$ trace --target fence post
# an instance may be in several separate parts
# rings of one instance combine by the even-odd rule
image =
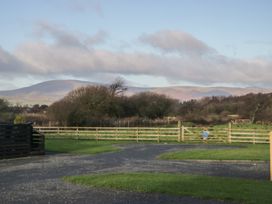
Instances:
[[[231,122],[229,122],[228,127],[228,143],[229,143],[233,142],[231,140],[231,136],[232,126]]]
[[[79,131],[77,127],[76,132],[76,137],[78,141],[79,139]]]
[[[182,133],[181,126],[181,121],[178,121],[178,140],[176,141],[181,142]]]
[[[253,144],[257,143],[256,142],[256,138],[255,140],[256,136],[256,131],[254,129],[253,136]]]
[[[185,140],[185,136],[184,138],[185,134],[185,130],[183,125],[182,128],[182,139],[181,137],[183,143]]]
[[[96,128],[96,139],[98,142],[98,128]]]
[[[272,130],[270,133],[270,181],[272,181]]]
[[[160,140],[160,128],[158,128],[157,132],[158,136],[157,141],[159,144]]]
[[[136,133],[136,139],[138,143],[139,140],[139,128],[137,126]]]

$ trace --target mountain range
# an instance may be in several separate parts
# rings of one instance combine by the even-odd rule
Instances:
[[[54,102],[62,98],[69,92],[74,89],[84,86],[91,85],[100,85],[97,83],[85,81],[73,80],[53,80],[36,84],[31,86],[13,90],[4,91],[0,91],[0,98],[4,98],[14,104],[18,103],[23,105],[26,104],[32,105],[35,104],[45,104],[49,105]],[[235,96],[244,95],[248,93],[268,93],[272,92],[272,89],[260,88],[254,88],[256,87],[248,88],[222,87],[207,87],[185,86],[171,86],[169,87],[128,87],[126,94],[128,95],[132,95],[136,93],[147,91],[163,94],[181,101],[184,101],[192,99],[199,99],[203,97],[214,96],[228,96],[232,95]]]

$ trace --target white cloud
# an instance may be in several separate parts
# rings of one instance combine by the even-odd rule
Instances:
[[[46,22],[40,22],[36,24],[36,28],[35,33],[38,37],[43,38],[51,38],[53,39],[55,44],[59,46],[63,46],[68,47],[66,46],[78,47],[82,47],[83,45],[78,37],[76,37],[76,35],[71,32],[66,31],[65,29],[60,27],[56,25],[50,24]]]
[[[48,34],[53,39],[53,43],[49,43],[41,40],[25,43],[19,46],[14,53],[9,53],[0,48],[0,74],[18,75],[18,73],[39,76],[63,76],[70,76],[82,78],[91,78],[96,75],[106,75],[139,76],[143,75],[147,76],[162,77],[170,81],[185,81],[201,85],[218,84],[222,83],[251,85],[252,86],[260,84],[272,85],[271,81],[272,75],[272,60],[262,58],[247,60],[230,58],[220,55],[213,49],[199,40],[188,34],[182,34],[183,38],[178,37],[174,39],[170,39],[173,33],[166,31],[158,32],[149,36],[141,37],[143,41],[151,43],[153,37],[159,34],[153,44],[165,52],[178,52],[183,56],[175,55],[170,55],[136,52],[132,53],[113,51],[91,47],[88,44],[93,44],[105,41],[107,35],[103,32],[99,32],[93,36],[78,37],[71,32],[64,29],[56,28],[52,25],[44,25],[40,26],[41,35]],[[87,43],[87,38],[92,40]],[[164,41],[160,42],[162,38],[163,35]],[[179,35],[174,32],[174,36]],[[178,42],[174,43],[175,39]]]
[[[94,35],[87,38],[84,42],[85,43],[88,45],[93,45],[98,44],[105,43],[106,40],[108,36],[108,33],[102,30],[99,31]]]
[[[188,33],[179,31],[167,30],[163,30],[152,34],[146,34],[142,35],[139,39],[143,42],[148,44],[155,48],[157,48],[165,52],[176,52],[182,55],[200,55],[207,54],[215,52],[216,51],[205,44],[205,43],[195,38],[195,37]]]
[[[140,53],[136,54],[120,53],[104,50],[88,50],[75,47],[64,47],[56,45],[50,45],[43,43],[28,43],[19,47],[16,52],[17,57],[32,65],[32,70],[28,71],[38,74],[71,74],[81,76],[79,75],[85,76],[85,74],[100,73],[113,73],[136,74],[154,74],[154,71],[159,70],[158,75],[160,75],[168,64],[159,56],[142,54]],[[153,70],[155,66],[157,70]]]
[[[47,38],[51,39],[56,46],[63,47],[73,47],[86,48],[90,46],[95,46],[93,45],[104,43],[106,40],[108,36],[107,32],[100,30],[92,36],[88,36],[80,33],[76,33],[71,31],[68,31],[64,28],[60,26],[52,24],[45,22],[40,22],[36,24],[34,34],[40,39],[47,39]]]
[[[32,66],[27,64],[26,64],[24,60],[23,61],[19,59],[15,56],[4,50],[0,47],[0,74],[3,78],[4,75],[9,77],[12,78],[12,75],[19,75],[30,67]]]

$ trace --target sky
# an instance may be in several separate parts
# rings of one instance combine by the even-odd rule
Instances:
[[[186,86],[217,86],[240,87],[261,87],[272,88],[272,0],[132,0],[0,0],[0,90],[6,90],[18,88],[49,80],[64,79],[74,79],[105,83],[109,83],[120,77],[124,79],[128,85],[152,87],[181,85]]]

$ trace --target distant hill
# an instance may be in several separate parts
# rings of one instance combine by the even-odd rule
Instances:
[[[11,103],[28,104],[50,104],[62,98],[69,92],[74,89],[84,86],[91,85],[99,85],[96,83],[86,81],[72,80],[54,80],[52,81],[48,81],[37,84],[27,87],[13,90],[5,91],[0,91],[0,97],[8,99]],[[212,96],[231,96],[229,95],[237,96],[244,95],[248,93],[268,93],[272,92],[272,89],[256,88],[240,88],[218,87],[204,87],[182,86],[174,86],[170,87],[149,88],[141,87],[128,87],[127,95],[133,95],[133,94],[145,91],[149,91],[161,94],[164,94],[170,97],[183,101],[193,99],[198,99],[203,97]]]
[[[76,80],[51,80],[53,81],[48,81],[36,84],[31,86],[13,90],[5,91],[0,91],[0,97],[8,99],[9,101],[13,103],[28,104],[50,104],[57,100],[61,99],[64,96],[69,92],[74,89],[84,86],[91,85],[96,85],[96,83]]]

